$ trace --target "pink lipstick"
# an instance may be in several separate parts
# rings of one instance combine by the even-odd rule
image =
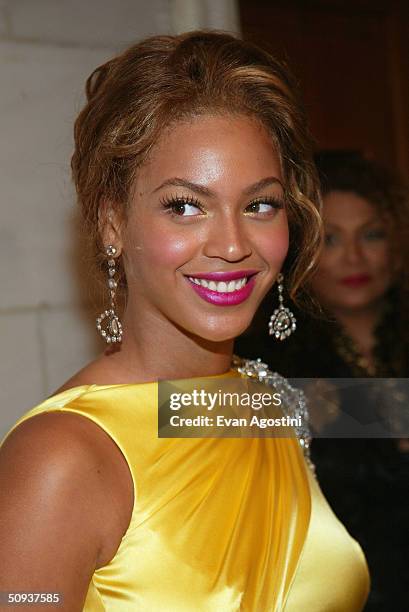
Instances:
[[[254,287],[256,274],[260,271],[256,270],[240,270],[242,271],[201,273],[186,276],[186,278],[192,288],[201,298],[210,303],[220,306],[231,306],[240,304],[249,297]],[[229,286],[229,291],[215,290],[215,284],[222,283]],[[195,282],[195,280],[205,281],[208,286]],[[235,280],[239,287],[234,289],[232,284]],[[242,284],[239,279],[243,279]]]

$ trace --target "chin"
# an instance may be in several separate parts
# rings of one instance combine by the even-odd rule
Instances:
[[[369,307],[373,304],[373,300],[368,299],[352,299],[343,301],[336,305],[336,307],[345,310],[355,311],[367,309]]]
[[[193,333],[198,337],[209,342],[219,343],[231,341],[235,340],[243,332],[235,330],[229,330],[225,328],[220,329],[203,330],[199,331],[197,330]]]
[[[189,330],[193,335],[206,341],[218,343],[232,341],[242,334],[248,328],[251,323],[251,318],[244,321],[232,321],[223,317],[223,319],[218,321],[214,319],[209,326],[209,324],[204,324],[200,326],[196,326]]]

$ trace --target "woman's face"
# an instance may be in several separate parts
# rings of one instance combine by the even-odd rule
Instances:
[[[122,233],[122,248],[128,287],[128,307],[131,321],[144,321],[158,330],[170,324],[196,336],[212,341],[221,341],[236,337],[248,327],[259,304],[279,273],[288,249],[288,227],[283,198],[283,182],[278,154],[266,130],[254,120],[243,116],[202,116],[187,122],[178,123],[162,134],[148,160],[137,173],[126,226]]]
[[[365,199],[352,192],[331,191],[324,198],[323,216],[325,231],[325,243],[318,264],[317,271],[311,282],[311,288],[321,304],[331,310],[356,310],[365,309],[379,302],[392,283],[392,265],[386,224],[374,206]]]

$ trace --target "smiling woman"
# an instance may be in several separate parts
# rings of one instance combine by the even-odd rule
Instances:
[[[0,450],[0,488],[1,524],[0,590],[60,592],[66,610],[130,612],[134,610],[281,611],[362,610],[370,583],[363,553],[327,505],[302,451],[308,447],[308,436],[297,431],[288,439],[270,437],[174,439],[157,438],[158,380],[189,379],[194,389],[203,377],[231,383],[242,378],[274,379],[285,392],[287,411],[301,413],[304,409],[303,397],[264,365],[233,358],[233,340],[248,327],[263,297],[277,279],[280,300],[283,304],[283,273],[291,296],[299,295],[315,262],[320,239],[319,195],[304,114],[288,71],[266,52],[221,32],[195,32],[173,37],[154,37],[135,45],[96,70],[87,81],[87,103],[75,123],[75,146],[72,168],[87,235],[94,250],[98,271],[105,274],[110,305],[97,320],[97,327],[109,349],[66,382],[53,396],[24,415],[8,434]],[[121,292],[125,307],[120,313],[115,301]]]
[[[176,350],[184,351],[187,334],[212,342],[228,342],[248,327],[258,305],[280,270],[288,250],[288,229],[279,156],[267,132],[255,119],[240,115],[234,116],[204,115],[174,124],[160,136],[148,159],[138,172],[128,212],[126,225],[121,229],[120,221],[104,228],[106,243],[114,242],[123,253],[123,263],[127,285],[128,302],[124,318],[124,327],[133,329],[139,340],[152,338],[152,327],[161,327],[164,333],[174,336],[171,342]],[[177,375],[201,375],[197,362],[189,360],[189,368],[183,367]],[[122,349],[116,356],[116,360],[129,359],[126,355],[131,338],[125,334]],[[159,356],[159,346],[153,346],[154,358],[166,363],[166,355]],[[182,336],[176,327],[168,325],[169,320],[186,331]],[[214,306],[241,306],[234,310]],[[169,364],[173,376],[175,364]],[[215,359],[213,368],[219,367]]]

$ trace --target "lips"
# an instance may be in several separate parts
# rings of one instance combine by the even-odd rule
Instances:
[[[345,277],[340,280],[340,283],[346,286],[351,287],[360,287],[365,285],[370,282],[371,278],[371,276],[367,274],[358,274],[356,275],[352,275]]]
[[[204,273],[199,273],[186,276],[186,280],[192,288],[201,298],[210,303],[220,306],[231,306],[239,304],[246,300],[250,295],[254,287],[257,270],[242,270],[240,271]]]
[[[210,280],[216,281],[225,281],[236,280],[242,278],[252,276],[260,271],[252,268],[248,270],[239,270],[227,272],[228,271],[219,271],[203,273],[196,273],[188,275],[190,277],[212,281]]]

